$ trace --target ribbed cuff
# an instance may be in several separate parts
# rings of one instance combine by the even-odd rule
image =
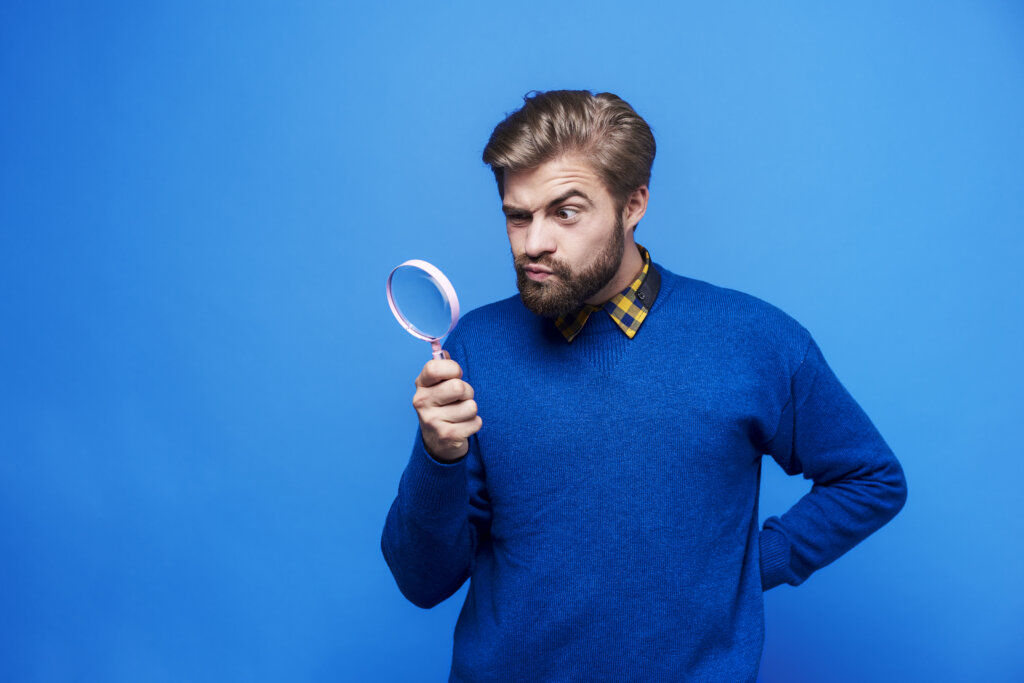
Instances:
[[[410,461],[402,477],[401,495],[407,500],[407,509],[420,511],[443,512],[454,509],[464,513],[464,509],[468,502],[468,489],[466,467],[466,456],[452,463],[443,463],[433,458],[426,450],[423,444],[421,433],[418,429]]]
[[[788,540],[782,532],[768,527],[766,519],[766,526],[761,531],[759,537],[761,584],[764,592],[787,581],[789,573],[790,545]]]

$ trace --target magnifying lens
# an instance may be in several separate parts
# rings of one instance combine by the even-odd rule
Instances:
[[[459,303],[454,289],[450,282],[438,268],[425,261],[414,259],[405,262],[394,268],[388,276],[386,288],[388,302],[392,312],[403,328],[418,339],[430,342],[434,359],[443,358],[441,341],[455,326],[459,317]]]

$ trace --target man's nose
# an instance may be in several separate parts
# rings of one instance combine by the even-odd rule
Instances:
[[[532,258],[536,258],[546,253],[551,253],[555,251],[554,231],[545,219],[534,219],[527,229],[525,248],[525,253]]]

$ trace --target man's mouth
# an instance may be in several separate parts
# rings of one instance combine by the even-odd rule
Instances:
[[[534,265],[526,265],[523,269],[529,279],[536,281],[543,281],[554,276],[553,271],[543,267]]]

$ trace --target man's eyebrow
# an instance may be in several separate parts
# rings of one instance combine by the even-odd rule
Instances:
[[[507,216],[514,214],[529,214],[529,211],[509,204],[503,204],[502,209],[503,213]]]
[[[563,203],[573,197],[579,197],[589,204],[594,204],[591,200],[582,190],[574,188],[562,195],[554,199],[549,203],[547,208],[553,208]]]
[[[579,189],[571,189],[562,195],[552,200],[548,203],[547,208],[553,208],[574,197],[579,197],[589,204],[593,205],[592,201],[586,193]],[[518,214],[531,214],[532,212],[526,209],[507,204],[502,204],[502,210],[505,215]]]

